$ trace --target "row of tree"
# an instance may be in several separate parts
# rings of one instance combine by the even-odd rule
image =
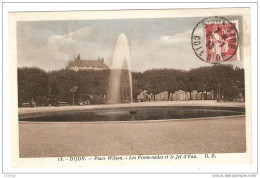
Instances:
[[[92,70],[87,70],[75,71],[63,69],[64,70],[53,71],[47,72],[38,68],[33,68],[23,67],[18,69],[18,99],[19,105],[26,102],[30,102],[32,99],[37,102],[38,105],[48,105],[47,101],[56,99],[71,104],[73,103],[73,97],[76,102],[88,100],[92,104],[97,104],[106,103],[107,101],[106,95],[110,86],[109,77],[111,70],[102,70],[98,71]],[[191,91],[195,90],[202,91],[220,90],[222,96],[223,96],[228,100],[232,100],[237,97],[242,92],[244,96],[245,89],[244,84],[244,69],[239,68],[235,68],[231,65],[218,64],[210,67],[202,67],[189,70],[189,71],[173,69],[154,69],[141,72],[132,72],[133,94],[134,101],[143,89],[150,93],[157,94],[163,91],[173,92],[178,90]],[[128,81],[126,76],[121,74],[121,81]],[[127,86],[126,82],[122,82],[122,87]],[[72,92],[73,87],[76,87],[76,91]]]

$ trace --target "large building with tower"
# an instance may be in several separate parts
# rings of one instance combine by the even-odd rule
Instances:
[[[80,58],[80,54],[76,56],[73,60],[69,62],[66,68],[70,70],[78,71],[81,70],[103,70],[108,69],[108,67],[104,62],[104,58],[99,58],[96,60],[84,60]]]

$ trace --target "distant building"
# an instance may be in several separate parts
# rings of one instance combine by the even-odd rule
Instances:
[[[153,94],[153,93],[148,94],[146,90],[144,90],[137,96],[137,100],[138,102],[151,101],[176,101],[195,100],[216,100],[218,97],[217,92],[213,90],[209,91],[198,92],[197,90],[193,90],[193,92],[187,92],[180,90],[170,93],[167,91],[161,92],[157,94]],[[242,97],[242,93],[240,96]]]
[[[101,70],[108,69],[108,67],[104,62],[104,58],[98,58],[98,60],[84,60],[80,58],[80,54],[75,58],[74,59],[74,60],[69,62],[67,68],[67,69],[76,71],[83,70]]]

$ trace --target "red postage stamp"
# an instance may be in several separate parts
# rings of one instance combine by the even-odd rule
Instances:
[[[207,62],[214,63],[224,61],[224,60],[229,58],[229,61],[236,61],[237,59],[237,48],[238,44],[237,39],[237,34],[235,30],[236,24],[235,22],[231,24],[225,23],[217,23],[207,24],[207,27],[205,28],[206,36],[206,50]]]
[[[192,47],[196,55],[202,60],[208,63],[217,63],[227,61],[235,61],[240,60],[239,45],[238,24],[238,20],[228,20],[222,17],[210,17],[205,19],[204,19],[197,24],[192,33]]]

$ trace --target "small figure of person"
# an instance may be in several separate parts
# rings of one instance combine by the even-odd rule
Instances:
[[[51,107],[51,99],[49,98],[48,97],[47,102],[48,106]]]
[[[54,100],[54,104],[57,108],[59,105],[59,100],[55,99]]]
[[[57,100],[56,107],[59,107],[60,103],[59,100]]]
[[[35,101],[31,101],[31,107],[36,107],[36,105]]]
[[[36,103],[33,98],[32,96],[31,104],[30,102],[31,107],[36,107]]]

